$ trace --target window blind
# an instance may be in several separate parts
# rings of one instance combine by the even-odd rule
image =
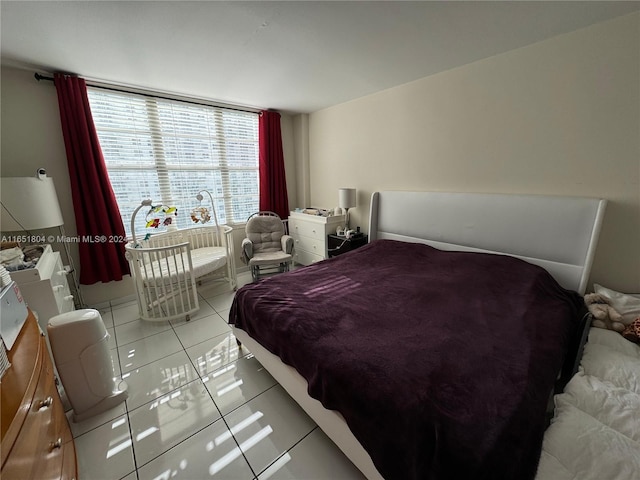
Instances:
[[[93,117],[109,176],[121,213],[127,234],[131,236],[130,223],[133,212],[143,199],[150,198],[157,205],[177,206],[179,215],[173,219],[179,228],[193,226],[190,216],[191,209],[199,205],[196,196],[199,191],[207,190],[212,194],[219,223],[231,224],[244,223],[250,214],[258,210],[259,201],[258,154],[258,114],[149,96],[88,87],[88,94]],[[145,213],[142,209],[136,219],[136,234],[147,231]],[[209,197],[204,194],[203,206],[209,207]]]

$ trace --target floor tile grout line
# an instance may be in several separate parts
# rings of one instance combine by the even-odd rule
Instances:
[[[125,476],[135,473],[137,479],[138,477],[138,468],[136,455],[135,450],[134,434],[131,423],[129,406],[128,403],[128,393],[127,398],[124,402],[125,406],[125,412],[127,420],[127,425],[129,432],[131,443],[131,454],[132,452],[134,470],[126,475]],[[118,337],[117,332],[115,326],[115,316],[113,312],[113,306],[111,310],[114,324],[114,333],[116,344],[116,352],[118,359],[119,364],[120,376],[121,381],[124,381],[122,376],[126,373],[122,371],[122,363],[120,357],[120,347],[118,343]],[[127,383],[127,390],[129,387]]]
[[[134,470],[125,474],[122,478],[135,473],[138,479],[134,442],[133,444],[133,433],[131,429],[131,424],[129,414],[129,409],[126,400],[124,402],[125,413],[124,414],[127,419],[127,424],[131,441],[132,455],[134,466]],[[120,357],[118,349],[118,340],[113,313],[113,308],[110,304],[109,309],[114,325],[114,334],[116,346],[116,355],[119,366],[120,373],[119,377],[120,381],[123,381],[122,376]],[[83,436],[103,426],[117,418],[115,417],[104,422],[86,431],[79,435],[73,437],[74,440]]]
[[[269,388],[266,390],[246,401],[242,404],[228,412],[224,414],[215,400],[210,390],[206,386],[205,382],[197,365],[195,365],[194,361],[188,354],[185,348],[185,353],[193,366],[210,398],[221,417],[220,418],[230,433],[238,449],[250,470],[254,479],[258,477],[253,467],[247,458],[229,424],[228,424],[226,416],[228,415],[263,393],[269,390]],[[240,358],[237,359],[219,368],[225,368],[229,365],[238,361]],[[210,374],[206,374],[207,378]]]
[[[224,320],[215,310],[213,314],[204,316],[200,318],[190,320],[189,322],[178,325],[173,325],[170,321],[166,320],[167,324],[170,328],[148,334],[134,340],[128,341],[122,345],[118,345],[117,348],[121,348],[136,342],[141,341],[152,336],[161,334],[168,331],[171,328],[179,339],[178,333],[174,329],[184,327],[188,325],[192,325],[199,321],[211,317],[218,315],[224,322]],[[139,320],[144,322],[146,321],[141,319],[137,319],[133,321]],[[182,348],[192,348],[190,347],[184,347],[184,344]],[[133,322],[126,322],[128,323],[134,323]],[[114,333],[116,328],[114,327]]]
[[[150,365],[167,357],[181,352],[181,350],[179,350],[172,352],[168,353],[163,357],[156,359],[144,364],[139,365],[132,369],[125,372],[121,372],[121,376],[123,376],[143,367],[149,366]]]
[[[160,457],[170,452],[177,447],[187,441],[194,436],[200,433],[222,419],[221,417],[208,424],[207,424],[193,433],[161,453],[150,459],[144,463],[136,467],[136,472],[141,468],[156,460]]]
[[[304,435],[290,447],[285,450],[279,455],[270,463],[258,473],[255,473],[255,471],[251,465],[245,457],[254,475],[255,480],[263,473],[272,465],[279,459],[291,450],[302,441],[307,437],[315,430],[320,427],[314,422],[314,426],[311,430]],[[280,385],[277,382],[276,383],[251,399],[246,402],[241,406],[245,406],[248,402],[269,391],[270,390]],[[232,431],[232,435],[235,440],[235,435]],[[234,411],[241,407],[240,406],[231,411]],[[238,443],[237,438],[235,443]],[[244,457],[244,452],[241,450]],[[225,424],[228,425],[225,420]],[[230,427],[228,427],[230,430],[231,431]]]
[[[204,378],[200,372],[198,367],[191,358],[184,347],[182,349],[168,354],[165,357],[157,359],[128,371],[121,374],[121,377],[138,369],[146,367],[163,359],[176,354],[184,353],[187,357],[197,376],[183,384],[178,386],[159,396],[153,399],[147,401],[142,404],[135,407],[130,410],[133,411],[137,409],[171,393],[193,382],[200,381],[204,384]],[[231,364],[246,356],[242,356],[223,365],[218,368],[212,372],[207,373],[205,376],[209,376],[212,373],[220,369],[227,367]],[[207,341],[212,339],[209,339],[204,341]],[[254,396],[252,399],[256,397]]]
[[[207,389],[209,395],[221,415],[221,419],[227,429],[231,435],[238,449],[245,461],[251,472],[254,479],[258,477],[257,476],[252,466],[241,447],[236,437],[227,421],[226,416],[232,412],[236,410],[236,409],[233,410],[224,415],[213,398],[211,392]],[[245,405],[248,402],[244,402],[241,406]]]
[[[129,406],[125,401],[125,406],[129,431],[131,439],[132,447],[133,458],[134,462],[136,478],[139,478],[138,472],[139,468],[143,467],[157,458],[162,455],[168,452],[176,446],[185,441],[214,423],[217,419],[213,422],[205,426],[189,436],[180,442],[159,455],[153,458],[141,465],[138,465],[138,461],[136,453],[136,449],[134,439],[134,433],[132,429],[130,413],[132,411],[142,407],[147,404],[157,400],[157,399],[152,400],[141,405],[130,411]],[[193,363],[187,353],[182,342],[175,331],[174,327],[168,319],[167,322],[170,328],[174,333],[183,350],[179,350],[168,355],[172,355],[177,353],[184,352],[187,357],[191,363]],[[182,385],[166,393],[169,394],[179,388],[185,387]],[[159,360],[155,360],[154,362],[150,362],[144,365],[149,365]],[[153,334],[142,338],[147,338],[156,334]],[[197,378],[192,381],[197,381]],[[192,382],[187,382],[186,385]],[[134,343],[135,342],[131,342],[127,344]],[[158,334],[163,332],[157,332]],[[116,344],[117,342],[117,336],[116,338]],[[164,331],[168,331],[168,329]],[[124,346],[128,344],[122,345]],[[197,369],[196,372],[197,375]]]
[[[304,435],[290,447],[283,452],[256,475],[256,478],[263,474],[267,470],[281,458],[302,442],[316,430],[320,428],[314,421],[314,426],[309,432]]]
[[[135,448],[132,440],[132,448],[134,451],[134,461],[136,465],[136,475],[139,468],[143,467],[163,455],[166,454],[176,447],[212,425],[217,421],[222,420],[226,428],[231,432],[230,428],[220,408],[212,396],[208,388],[207,388],[197,365],[195,365],[193,359],[189,356],[183,343],[177,335],[175,331],[175,326],[169,322],[169,324],[176,335],[184,353],[187,357],[198,377],[185,385],[194,382],[199,381],[205,389],[209,397],[213,403],[220,416],[220,417],[190,435],[175,445],[138,467],[135,455]],[[253,478],[257,477],[251,465],[246,457],[233,433],[232,436],[236,445],[236,446],[241,453],[251,471]],[[131,430],[131,423],[129,420],[129,427],[131,436],[133,441],[133,433]],[[139,408],[158,399],[154,399],[136,408]],[[174,391],[185,386],[182,385],[171,391]],[[129,410],[127,405],[127,416],[129,419]],[[167,392],[166,396],[172,392]],[[235,362],[229,362],[230,364]],[[220,367],[224,369],[224,366]],[[257,396],[252,398],[256,398]]]
[[[198,378],[194,378],[194,382],[199,380],[207,391],[207,393],[218,411],[220,417],[187,437],[183,440],[166,451],[150,460],[143,465],[139,465],[135,453],[135,446],[133,440],[134,436],[130,419],[130,415],[131,411],[126,401],[125,404],[125,414],[127,419],[130,438],[131,438],[132,449],[132,453],[134,464],[134,470],[126,474],[123,478],[134,473],[137,479],[140,476],[137,470],[162,455],[168,452],[176,446],[182,443],[213,424],[219,420],[222,420],[226,428],[231,431],[229,426],[225,417],[255,398],[275,387],[277,383],[269,387],[246,401],[223,415],[218,405],[213,398],[211,393],[204,383],[203,377],[198,367],[191,358],[187,352],[187,349],[175,330],[176,328],[171,322],[167,321],[172,330],[176,336],[182,349],[175,352],[169,355],[177,353],[184,352],[194,369]],[[118,338],[116,331],[116,327],[124,325],[140,319],[139,317],[128,322],[117,324],[114,313],[114,307],[110,304],[109,309],[112,318],[115,341],[116,356],[119,366],[120,374],[119,376],[121,381],[123,376],[123,375],[130,372],[122,372],[120,353],[119,349],[144,338],[148,338],[162,332],[157,332],[153,334],[144,336],[137,340],[121,345],[119,345]],[[251,472],[252,476],[254,480],[258,477],[246,456],[244,451],[241,449],[237,439],[233,433],[231,433],[237,448],[238,448]],[[220,368],[224,368],[229,365],[236,362],[250,354],[250,352],[243,355],[238,354],[238,358],[225,364],[220,366]],[[218,310],[203,297],[203,300],[210,306],[214,313],[210,316],[216,314],[221,317],[224,322],[224,319]],[[210,340],[209,338],[189,347],[190,348]],[[231,332],[213,336],[212,339],[220,336],[232,334]],[[151,364],[158,360],[153,361],[137,367],[138,368]],[[81,436],[99,427],[97,426],[80,435]],[[101,424],[100,426],[104,425],[114,419],[111,419]],[[216,296],[220,296],[228,292],[222,292]],[[180,386],[171,391],[174,391],[183,386]],[[183,326],[182,325],[178,325],[177,327]],[[135,408],[140,408],[142,405]],[[163,331],[168,331],[168,329]]]

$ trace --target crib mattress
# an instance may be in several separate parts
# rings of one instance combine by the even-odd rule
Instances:
[[[213,272],[227,264],[226,247],[203,247],[191,251],[192,263],[194,271],[194,276],[198,278]]]
[[[180,260],[176,261],[156,260],[146,267],[139,270],[141,275],[146,285],[157,285],[171,283],[178,280],[182,281],[190,275],[188,266],[188,262],[185,257],[184,263]],[[215,271],[227,264],[226,247],[204,247],[191,250],[191,257],[194,277],[199,278]]]

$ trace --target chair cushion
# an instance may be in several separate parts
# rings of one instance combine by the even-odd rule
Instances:
[[[259,253],[264,252],[268,252],[281,251],[281,245],[280,240],[284,233],[284,227],[281,220],[277,217],[269,216],[256,216],[249,219],[245,227],[246,237],[253,242],[253,246],[254,256]]]
[[[251,266],[270,265],[289,262],[292,260],[292,255],[285,253],[281,251],[258,253],[254,254],[254,257],[249,261],[249,265]]]

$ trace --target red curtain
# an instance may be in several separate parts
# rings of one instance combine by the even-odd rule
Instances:
[[[275,212],[283,219],[289,218],[289,207],[286,183],[280,121],[280,113],[271,111],[261,111],[259,118],[259,173],[260,199],[259,206],[260,210],[267,210]]]
[[[55,74],[55,80],[68,165],[79,243],[80,269],[80,284],[90,284],[120,280],[131,271],[124,255],[125,232],[116,199],[110,184],[104,160],[93,121],[88,99],[85,79],[61,74]]]

